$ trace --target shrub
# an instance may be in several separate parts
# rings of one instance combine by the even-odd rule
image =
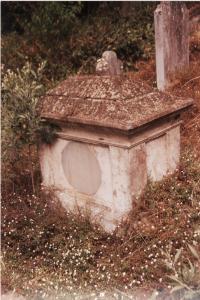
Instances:
[[[44,61],[38,67],[36,71],[34,71],[30,63],[26,63],[24,67],[15,71],[8,70],[3,74],[2,89],[2,156],[4,164],[3,166],[6,171],[13,168],[10,167],[19,161],[20,152],[25,151],[25,147],[28,147],[28,154],[31,173],[33,190],[34,190],[33,168],[31,160],[31,146],[37,146],[40,141],[41,131],[43,137],[47,137],[48,143],[55,135],[51,126],[52,131],[46,129],[50,128],[44,121],[43,123],[37,108],[39,97],[44,93],[45,89],[42,83],[42,76],[45,65]],[[43,134],[44,129],[49,134],[47,135]],[[8,173],[12,174],[12,172],[6,172]],[[4,179],[9,179],[5,177]]]

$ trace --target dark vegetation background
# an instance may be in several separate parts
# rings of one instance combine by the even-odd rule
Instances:
[[[81,215],[74,216],[62,210],[54,195],[54,190],[45,191],[42,189],[38,156],[38,151],[41,140],[45,137],[48,143],[54,138],[54,128],[40,119],[37,104],[39,98],[47,90],[71,74],[93,73],[96,61],[105,50],[114,50],[123,62],[125,70],[134,78],[139,78],[155,86],[155,61],[153,13],[158,2],[8,2],[1,3],[2,25],[2,182],[2,277],[3,291],[14,290],[31,298],[36,291],[42,295],[43,291],[66,291],[90,289],[131,289],[136,287],[155,288],[160,290],[182,284],[182,288],[186,289],[188,300],[196,293],[200,293],[200,281],[199,272],[200,260],[196,254],[192,254],[188,244],[199,250],[200,222],[200,84],[199,80],[200,68],[200,39],[199,30],[190,32],[190,68],[177,75],[170,92],[183,97],[193,97],[195,107],[185,115],[181,135],[181,162],[179,168],[173,177],[166,178],[161,182],[154,184],[150,183],[141,198],[141,204],[132,211],[128,219],[117,232],[110,235]],[[185,2],[190,10],[190,20],[200,14],[199,2]],[[179,283],[168,276],[174,275],[178,276]],[[182,247],[182,254],[176,251]]]
[[[47,79],[59,80],[65,77],[69,74],[78,72],[87,73],[93,72],[97,58],[100,58],[103,52],[108,49],[116,51],[118,55],[125,63],[126,68],[133,68],[133,63],[139,58],[148,59],[153,50],[153,11],[156,6],[156,2],[152,3],[148,2],[85,2],[50,2],[2,2],[2,34],[6,36],[3,41],[2,58],[2,62],[9,68],[19,67],[24,65],[26,59],[36,64],[42,60],[47,60]]]

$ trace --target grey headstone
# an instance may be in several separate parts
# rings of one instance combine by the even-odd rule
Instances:
[[[172,75],[177,71],[179,71],[189,66],[189,14],[185,4],[180,2],[173,2],[163,1],[158,6],[154,13],[155,33],[156,60],[157,86],[159,90],[163,90],[171,85]]]
[[[102,56],[102,58],[97,61],[96,69],[96,73],[100,75],[120,75],[122,71],[123,67],[122,61],[118,59],[116,53],[113,51],[105,51]]]

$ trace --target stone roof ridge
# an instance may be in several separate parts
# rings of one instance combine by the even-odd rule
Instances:
[[[165,98],[161,99],[162,102],[162,100],[164,101],[166,97],[170,98],[174,97],[178,100],[183,98],[179,96],[175,96],[171,93],[166,91],[166,92],[159,91],[157,88],[151,88],[154,89],[150,92],[144,93],[140,95],[137,96],[123,97],[119,99],[106,98],[107,101],[112,100],[117,100],[123,101],[130,100],[138,100],[138,101],[145,98],[145,97],[149,97],[154,96],[159,94],[162,98],[162,96]],[[63,100],[63,98],[67,100],[67,99],[71,98],[71,100],[77,100],[81,99],[83,100],[92,99],[95,101],[99,100],[103,100],[100,96],[99,98],[97,97],[93,98],[89,96],[83,96],[85,97],[71,95],[59,94],[49,93],[45,95],[47,96],[54,97],[61,97]],[[193,101],[193,99],[191,98],[187,98],[187,100],[189,100]],[[73,96],[71,97],[68,96]]]
[[[110,76],[106,75],[102,76],[94,75],[71,76],[46,93],[45,97],[52,96],[57,98],[60,97],[67,99],[92,99],[99,100],[103,99],[110,100],[126,100],[133,99],[141,95],[145,95],[151,92],[156,92],[157,90],[146,83],[140,80],[136,80],[125,74],[120,75]]]
[[[87,75],[85,76],[70,76],[67,80],[63,81],[56,87],[50,90],[41,100],[41,115],[45,118],[52,120],[66,122],[76,122],[86,124],[111,127],[128,130],[131,128],[133,129],[173,113],[177,113],[192,105],[192,99],[185,99],[174,95],[169,92],[162,92],[144,82],[125,75],[115,76],[109,76]]]
[[[139,96],[131,97],[132,96],[128,97],[124,97],[121,99],[119,99],[124,101],[134,99],[138,99],[138,100],[145,97],[146,96],[153,95],[159,92],[155,90],[156,91],[146,93]],[[64,94],[57,94],[49,93],[46,95],[56,97],[60,97],[64,98],[69,99],[69,96]],[[90,96],[80,97],[73,96],[72,98],[75,100],[75,99],[79,100],[77,99],[91,99],[91,97]],[[102,98],[98,98],[96,96],[94,100],[103,100]],[[105,100],[112,100],[114,99],[110,99],[108,98]],[[169,95],[171,95],[170,93]],[[117,98],[116,100],[118,100]]]

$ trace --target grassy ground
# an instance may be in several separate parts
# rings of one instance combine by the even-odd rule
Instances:
[[[29,195],[23,196],[10,194],[3,200],[2,207],[3,220],[2,224],[3,262],[3,287],[7,289],[16,289],[19,293],[31,295],[37,291],[56,289],[69,291],[91,289],[101,290],[113,288],[118,288],[124,290],[129,290],[137,286],[153,287],[161,289],[171,284],[166,275],[170,274],[164,262],[164,256],[162,251],[166,252],[170,250],[172,255],[176,254],[177,249],[183,248],[183,255],[179,260],[186,263],[186,258],[191,256],[187,244],[194,245],[198,250],[200,238],[199,233],[200,209],[199,203],[200,191],[200,162],[195,155],[187,151],[182,158],[182,164],[174,177],[167,178],[161,182],[153,185],[149,184],[141,200],[141,206],[131,212],[128,220],[114,234],[107,234],[82,216],[72,216],[63,211],[52,195],[52,190],[47,194],[41,192],[39,196]],[[196,259],[192,259],[193,264]]]
[[[199,58],[199,39],[194,37],[191,42],[191,63],[189,71],[179,75],[175,85],[172,90],[176,95],[193,97],[195,101],[194,109],[184,115],[184,123],[182,127],[181,156],[180,166],[174,175],[154,184],[149,183],[141,198],[140,205],[131,212],[127,220],[112,234],[108,234],[89,220],[80,215],[72,215],[62,210],[54,195],[54,191],[48,191],[38,190],[37,195],[33,195],[29,188],[27,192],[27,174],[22,175],[19,184],[21,188],[18,194],[8,190],[3,190],[2,209],[2,283],[3,291],[13,290],[29,299],[35,295],[39,295],[37,299],[49,298],[51,294],[58,295],[63,292],[75,295],[80,292],[89,291],[120,290],[127,293],[138,287],[148,291],[154,288],[158,291],[169,290],[175,285],[182,283],[187,291],[200,289],[200,281],[199,274],[200,262],[198,256],[200,249],[200,137],[200,82],[198,77],[200,73]],[[146,80],[151,84],[155,84],[154,60],[147,63],[141,62],[137,64],[138,72],[134,75]],[[175,274],[175,279],[167,276]],[[177,249],[182,249],[180,254]]]

